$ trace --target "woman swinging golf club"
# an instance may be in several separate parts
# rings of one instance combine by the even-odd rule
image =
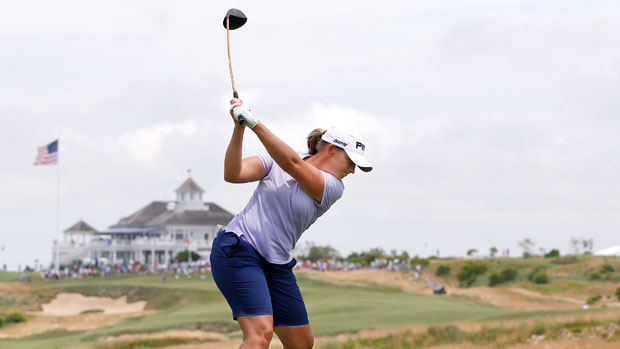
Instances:
[[[238,321],[243,333],[243,342],[240,348],[267,348],[275,331],[285,348],[312,348],[314,341],[304,303],[292,269],[297,261],[289,254],[303,232],[342,196],[344,187],[341,179],[355,172],[355,166],[367,172],[373,169],[364,156],[365,144],[358,134],[336,128],[325,131],[316,128],[308,137],[308,153],[298,153],[282,141],[258,120],[241,100],[235,98],[231,102],[231,115],[235,122],[233,133],[225,155],[224,177],[227,182],[240,183],[259,181],[258,186],[246,206],[214,240],[211,255],[213,278],[232,309],[234,319]],[[242,145],[245,125],[254,132],[268,151],[263,154],[242,159]]]

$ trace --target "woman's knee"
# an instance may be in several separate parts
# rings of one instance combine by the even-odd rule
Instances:
[[[273,320],[271,316],[240,316],[238,319],[242,329],[244,337],[242,347],[258,348],[268,348],[273,336]]]
[[[314,337],[311,330],[309,325],[303,326],[278,326],[274,329],[280,339],[285,348],[304,349],[313,348],[314,344]]]
[[[272,331],[270,332],[266,331],[261,333],[257,332],[250,334],[247,336],[244,335],[243,344],[241,348],[247,347],[248,348],[268,348],[271,342],[273,333]]]
[[[314,338],[312,334],[309,335],[304,338],[303,339],[303,348],[307,348],[309,349],[313,348],[314,344]]]

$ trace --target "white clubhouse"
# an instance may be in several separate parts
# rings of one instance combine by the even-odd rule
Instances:
[[[82,220],[63,231],[64,240],[59,243],[60,265],[67,265],[77,261],[106,261],[113,264],[131,264],[137,262],[150,265],[170,263],[177,254],[188,249],[199,254],[204,259],[209,259],[212,242],[217,232],[217,225],[227,225],[234,215],[212,202],[203,202],[202,198],[204,191],[190,176],[176,191],[177,200],[172,202],[154,201],[132,214],[121,219],[104,231],[97,231]]]

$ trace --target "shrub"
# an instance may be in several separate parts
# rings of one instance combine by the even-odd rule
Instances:
[[[7,315],[6,314],[5,320],[4,318],[6,324],[15,323],[25,322],[27,319],[25,315],[21,313],[11,313]]]
[[[489,278],[489,286],[492,287],[499,284],[503,283],[504,281],[500,274],[498,273],[492,273]]]
[[[517,270],[512,268],[506,268],[500,272],[500,274],[506,283],[507,282],[512,281],[516,279],[517,274]]]
[[[619,301],[620,299],[620,287],[616,290],[615,294],[618,298]]]
[[[601,280],[601,276],[599,272],[593,272],[591,273],[590,274],[590,279],[593,280]]]
[[[421,258],[417,256],[414,256],[411,260],[410,264],[413,268],[414,267],[419,264],[420,265],[422,265],[422,267],[425,267],[430,264],[430,260],[427,258]]]
[[[2,328],[4,326],[5,322],[5,321],[4,317],[0,316],[0,328]]]
[[[449,274],[451,268],[450,267],[450,266],[443,265],[439,265],[436,271],[436,275],[439,276]]]
[[[547,274],[544,272],[540,272],[534,277],[533,281],[537,284],[544,284],[549,282],[549,278]]]
[[[601,266],[600,272],[601,274],[608,273],[613,273],[614,271],[614,269],[611,264],[605,264]]]
[[[579,258],[577,256],[573,255],[568,255],[570,256],[559,257],[551,261],[552,263],[557,264],[571,264],[579,262]]]
[[[497,272],[490,275],[489,282],[489,286],[494,286],[503,283],[507,282],[512,281],[516,278],[517,273],[517,269],[507,268],[498,273]]]
[[[560,254],[559,250],[555,249],[552,249],[552,250],[545,254],[544,253],[544,258],[555,258],[560,256]]]
[[[590,297],[587,301],[586,304],[591,305],[595,304],[598,301],[603,297],[601,295],[597,295],[597,296]]]
[[[432,339],[434,344],[459,343],[463,341],[464,334],[460,330],[459,328],[453,325],[449,325],[444,327],[440,327],[432,326],[427,329],[427,335]]]
[[[462,283],[460,284],[465,285],[468,287],[472,285],[476,280],[478,276],[484,274],[488,268],[484,264],[473,262],[466,262],[457,274],[457,279]]]
[[[533,329],[533,334],[536,335],[540,335],[538,336],[545,334],[547,328],[546,324],[542,323],[539,323],[535,325]]]
[[[546,273],[542,267],[537,267],[531,271],[528,275],[528,280],[535,283],[540,284],[548,283],[549,279],[548,275]]]

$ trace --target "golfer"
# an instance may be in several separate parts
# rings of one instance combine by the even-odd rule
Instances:
[[[238,321],[243,333],[243,342],[240,348],[267,348],[275,331],[285,348],[311,348],[314,342],[304,302],[292,269],[297,262],[290,254],[301,235],[315,220],[326,212],[343,194],[344,186],[341,179],[355,172],[355,166],[367,172],[373,169],[364,156],[365,144],[360,135],[344,130],[335,128],[325,131],[316,128],[307,138],[308,153],[298,153],[282,141],[254,116],[248,107],[238,99],[232,99],[231,114],[235,123],[233,133],[225,155],[224,177],[227,182],[242,183],[258,181],[258,185],[247,205],[214,240],[211,253],[212,272],[215,282],[231,307],[234,319]],[[254,132],[267,150],[264,154],[242,159],[242,144],[246,126]]]

